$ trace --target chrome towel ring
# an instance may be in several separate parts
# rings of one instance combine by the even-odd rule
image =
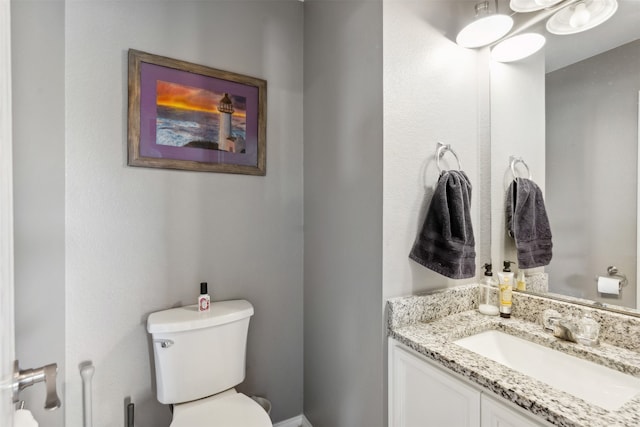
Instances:
[[[440,173],[443,171],[440,165],[440,160],[446,152],[450,152],[455,158],[458,164],[458,170],[461,170],[461,163],[457,155],[454,151],[449,144],[444,144],[438,141],[437,146],[436,157],[436,161],[437,167]]]
[[[528,166],[522,157],[510,156],[510,166],[514,179],[519,177],[518,176],[516,172],[515,166],[517,163],[521,163],[526,168],[528,175],[528,179],[530,180],[532,179],[532,175]]]

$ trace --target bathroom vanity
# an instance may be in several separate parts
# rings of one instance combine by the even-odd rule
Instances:
[[[574,427],[613,426],[640,426],[640,318],[614,313],[521,293],[515,293],[512,319],[481,315],[477,310],[478,285],[466,285],[424,295],[390,299],[387,303],[388,325],[389,427],[410,427],[421,425],[474,426],[570,426]],[[587,313],[600,324],[600,345],[590,346],[561,340],[544,330],[540,314],[550,308],[568,317],[579,317]]]
[[[444,369],[421,354],[412,350],[394,339],[389,339],[390,399],[390,425],[405,427],[423,425],[427,419],[429,424],[434,426],[497,427],[534,427],[552,425],[541,420],[537,420],[515,405],[507,401],[499,400],[463,376]]]

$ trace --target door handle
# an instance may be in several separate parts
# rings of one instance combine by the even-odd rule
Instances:
[[[19,392],[28,387],[36,383],[44,381],[46,385],[46,399],[44,408],[47,410],[55,410],[61,406],[61,402],[57,394],[56,388],[57,366],[56,362],[39,368],[20,370],[17,359],[14,363],[13,396],[13,402],[18,404],[19,398]]]

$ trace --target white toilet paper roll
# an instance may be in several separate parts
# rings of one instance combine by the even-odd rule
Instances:
[[[620,291],[620,280],[615,278],[599,276],[598,281],[597,288],[599,293],[606,294],[619,295]]]
[[[35,419],[30,411],[25,409],[20,409],[15,412],[14,416],[14,420],[13,427],[38,427],[38,423]]]

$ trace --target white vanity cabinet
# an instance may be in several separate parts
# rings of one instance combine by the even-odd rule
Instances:
[[[550,426],[550,424],[521,412],[523,410],[507,402],[502,402],[483,392],[480,387],[438,366],[421,355],[392,339],[389,339],[389,357],[388,361],[389,371],[389,427],[514,427],[533,427]]]
[[[479,391],[433,365],[420,356],[393,340],[389,340],[389,427],[449,426],[454,427],[480,427],[480,395]]]
[[[543,421],[538,422],[519,412],[516,408],[512,408],[483,392],[481,399],[481,426],[486,427],[534,427],[549,426],[550,424]]]

